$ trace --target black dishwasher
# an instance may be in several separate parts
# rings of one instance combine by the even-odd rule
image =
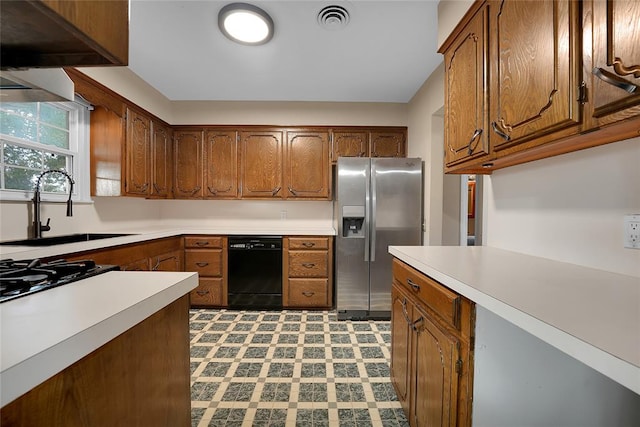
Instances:
[[[234,236],[229,238],[228,253],[228,303],[230,309],[269,309],[278,310],[282,309],[282,237],[269,236],[265,237],[257,236]]]

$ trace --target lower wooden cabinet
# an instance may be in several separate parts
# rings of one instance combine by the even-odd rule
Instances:
[[[193,271],[199,274],[199,286],[191,292],[191,305],[199,307],[222,307],[227,306],[227,237],[201,235],[203,236],[189,236],[184,238],[185,254],[185,271]]]
[[[474,325],[474,307],[473,303],[398,260],[393,260],[393,268],[391,338],[391,380],[403,408],[412,427],[433,426],[471,426],[472,374],[473,370],[471,345]]]
[[[333,301],[333,238],[329,236],[294,236],[283,238],[283,308],[331,308]]]

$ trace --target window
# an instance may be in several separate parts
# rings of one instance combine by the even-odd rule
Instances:
[[[26,200],[30,199],[39,174],[50,169],[62,169],[71,175],[75,181],[73,199],[79,201],[89,201],[89,154],[89,106],[81,101],[72,102],[0,103],[0,193],[3,200]],[[68,195],[69,188],[67,180],[62,174],[47,174],[41,182],[41,196],[44,201],[65,201]]]

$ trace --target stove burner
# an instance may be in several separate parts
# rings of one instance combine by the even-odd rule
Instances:
[[[116,266],[105,265],[97,265],[91,260],[68,261],[63,259],[42,263],[40,259],[16,261],[10,260],[0,260],[0,303],[16,298],[99,274],[112,270],[120,269]]]

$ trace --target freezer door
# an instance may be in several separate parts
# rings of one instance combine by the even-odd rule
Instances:
[[[345,318],[359,317],[359,313],[365,313],[369,308],[369,267],[368,256],[369,228],[368,213],[369,209],[367,192],[370,179],[370,161],[366,158],[348,158],[340,157],[337,162],[336,203],[335,211],[338,225],[336,240],[336,308],[338,312],[347,311],[356,314],[350,314]],[[349,230],[348,226],[358,226],[358,221],[354,219],[360,215],[364,215],[361,230],[354,232]]]
[[[388,252],[388,246],[393,245],[422,245],[422,161],[418,158],[393,159],[388,158],[372,159],[371,176],[371,229],[370,302],[370,312],[386,312],[391,310],[392,257]]]

